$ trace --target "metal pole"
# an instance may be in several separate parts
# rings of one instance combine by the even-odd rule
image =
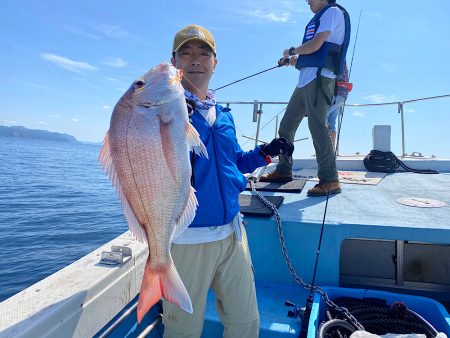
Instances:
[[[162,315],[160,314],[158,314],[155,320],[142,331],[137,338],[143,338],[147,337],[147,336],[162,320]]]
[[[274,138],[277,138],[278,136],[278,115],[276,116],[275,127],[275,134]]]
[[[405,241],[401,240],[397,240],[396,242],[395,240],[396,246],[396,265],[395,263],[396,271],[396,285],[402,287],[404,284],[404,245]]]
[[[102,333],[97,337],[100,338],[105,338],[109,336],[114,330],[116,328],[125,320],[128,318],[131,313],[136,310],[137,306],[137,299],[135,299],[133,304],[118,318]]]
[[[399,112],[401,116],[401,126],[402,144],[402,158],[406,156],[405,147],[405,136],[404,119],[404,115],[403,102],[400,102],[398,105]]]
[[[257,129],[255,139],[255,148],[258,144],[259,135],[260,125],[262,110],[262,103],[259,104],[259,110],[258,108],[256,112],[257,116]]]
[[[343,113],[345,108],[345,103],[344,101],[344,106],[340,108],[340,110],[338,114],[338,126],[339,134],[340,134],[343,117]],[[336,134],[335,147],[335,156],[338,157],[339,155],[339,147],[340,143]]]
[[[254,100],[253,106],[254,104],[253,111],[253,122],[257,122],[258,106],[258,100]]]

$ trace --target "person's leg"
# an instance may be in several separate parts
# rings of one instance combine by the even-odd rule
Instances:
[[[341,108],[339,102],[339,97],[341,96],[335,96],[333,105],[328,109],[328,114],[327,118],[326,125],[329,131],[329,134],[331,138],[333,149],[334,151],[336,148],[336,120],[339,112]]]
[[[279,136],[285,138],[292,143],[294,142],[295,134],[302,120],[306,113],[305,108],[303,101],[303,88],[298,88],[296,87],[291,97],[285,112],[281,121],[280,126],[278,132]],[[292,157],[283,154],[279,156],[279,162],[277,166],[276,171],[282,174],[292,174]]]
[[[242,242],[238,242],[235,235],[228,237],[223,250],[223,260],[218,267],[216,275],[213,281],[212,286],[216,296],[216,303],[220,318],[224,326],[223,338],[255,338],[259,336],[259,325],[260,323],[256,297],[253,270],[245,231],[241,224],[242,232]]]
[[[338,114],[340,106],[339,105],[339,96],[335,96],[333,99],[333,104],[329,107],[327,115],[326,124],[327,127],[330,132],[332,131],[336,131],[336,121]]]
[[[335,157],[328,129],[326,126],[326,120],[329,106],[328,103],[332,96],[334,91],[334,80],[323,77],[321,79],[323,91],[319,89],[317,92],[316,87],[318,84],[318,79],[316,79],[305,87],[307,94],[306,105],[308,113],[308,123],[316,153],[316,157],[318,165],[318,176],[320,181],[329,182],[338,182],[338,175],[336,169]]]
[[[163,310],[164,338],[199,338],[202,332],[208,291],[210,287],[216,267],[217,259],[217,254],[214,242],[209,243],[182,245],[172,244],[171,254],[180,276],[187,290],[192,302],[193,308],[193,314],[190,314],[180,309],[178,306],[163,300]]]

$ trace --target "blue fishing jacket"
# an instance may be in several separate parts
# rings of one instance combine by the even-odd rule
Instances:
[[[192,123],[200,135],[202,141],[207,149],[209,159],[196,155],[193,164],[195,179],[194,186],[199,205],[194,220],[189,227],[207,227],[228,224],[239,211],[238,195],[246,188],[246,180],[242,173],[253,172],[256,168],[267,165],[265,159],[261,154],[258,146],[253,150],[246,152],[242,150],[237,141],[234,121],[229,109],[216,104],[216,119],[212,127],[196,109],[191,117]]]
[[[306,27],[303,39],[302,44],[313,39],[320,25],[320,19],[324,12],[331,7],[337,7],[344,13],[345,29],[344,40],[342,45],[332,43],[325,41],[317,51],[311,54],[299,55],[296,65],[297,69],[301,70],[302,67],[311,67],[326,68],[332,70],[334,74],[339,76],[343,73],[345,60],[350,38],[351,26],[349,14],[343,7],[335,3],[325,6],[323,9],[316,13]]]

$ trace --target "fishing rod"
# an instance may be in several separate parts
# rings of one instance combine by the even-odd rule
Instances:
[[[340,133],[342,125],[344,110],[345,112],[345,105],[347,98],[345,98],[344,105],[341,112],[338,116],[338,131],[336,137],[336,144],[335,155],[339,154],[339,149]],[[357,29],[352,54],[351,62],[350,64],[348,77],[349,77],[348,81],[350,82],[351,75],[353,64],[356,47],[359,33],[360,23],[361,18],[362,14],[362,10],[361,8],[358,22]]]
[[[245,77],[230,83],[222,86],[213,90],[214,92],[221,89],[229,86],[239,82],[247,79],[261,74],[274,69],[286,65],[282,63],[281,64],[279,63],[278,65],[264,70],[251,75]]]
[[[324,232],[326,215],[328,206],[331,186],[331,180],[328,184],[328,189],[327,193],[326,200],[320,234],[317,251],[314,267],[311,284],[310,291],[306,301],[304,313],[301,326],[300,337],[307,337],[308,331],[308,326],[313,303],[315,291],[315,283],[320,253]],[[335,157],[335,170],[336,168],[336,161],[337,153],[339,142],[339,137],[344,109],[345,105],[345,101],[341,111],[336,142]],[[362,11],[361,9],[358,22],[356,36],[352,54],[351,63],[349,71],[349,82],[356,46],[359,30]]]
[[[355,39],[352,55],[351,62],[349,70],[349,78],[350,80],[352,68],[355,52],[357,42],[359,33],[360,22],[362,14],[362,10],[361,8],[358,22],[357,29]]]

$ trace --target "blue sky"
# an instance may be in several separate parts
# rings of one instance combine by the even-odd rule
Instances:
[[[173,35],[181,28],[191,23],[203,25],[213,32],[218,48],[218,66],[211,83],[212,89],[275,65],[285,48],[300,44],[304,27],[312,15],[305,1],[277,0],[180,1],[58,0],[3,0],[0,15],[0,125],[19,125],[71,134],[81,141],[99,142],[108,128],[110,116],[114,105],[133,80],[155,65],[170,58]],[[374,103],[406,100],[431,96],[450,94],[450,68],[447,63],[450,56],[449,20],[450,0],[419,1],[364,0],[342,0],[341,4],[347,8],[352,18],[353,30],[348,58],[350,62],[359,14],[362,9],[362,18],[351,75],[354,86],[347,103]],[[405,105],[406,153],[417,151],[427,155],[450,156],[448,130],[450,123],[449,98]],[[372,126],[376,124],[392,124],[391,145],[396,154],[400,151],[400,119],[395,106],[364,108],[346,108],[341,138],[341,153],[367,153],[372,147]],[[218,101],[288,101],[299,75],[294,68],[282,67],[216,92]],[[253,143],[242,138],[243,134],[252,136],[257,125],[251,121],[251,106],[231,106],[238,128],[238,134],[244,148],[252,147]],[[285,107],[284,106],[263,106],[263,126]],[[310,139],[296,144],[296,156],[314,154]],[[262,132],[262,137],[269,141],[274,136],[275,124],[271,121]],[[297,133],[297,138],[310,137],[305,120]]]

